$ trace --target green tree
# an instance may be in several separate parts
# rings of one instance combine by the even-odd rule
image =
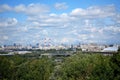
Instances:
[[[53,70],[53,64],[51,60],[49,59],[33,59],[35,60],[25,62],[24,64],[20,65],[16,73],[16,76],[17,80],[48,80],[51,75],[51,74]]]
[[[59,75],[57,77],[57,79],[62,80],[110,80],[112,75],[112,68],[110,66],[109,61],[110,57],[101,55],[99,54],[77,54],[77,55],[69,57],[70,58],[66,59],[64,63],[63,64],[62,66],[61,64],[61,70],[60,68]]]
[[[13,72],[14,67],[13,63],[6,58],[7,57],[1,56],[0,57],[0,79],[4,80],[4,79],[8,80],[12,80],[11,79]]]
[[[113,54],[113,56],[111,58],[110,63],[112,68],[114,72],[112,73],[114,73],[113,78],[115,80],[120,80],[120,48],[118,52],[119,53]]]

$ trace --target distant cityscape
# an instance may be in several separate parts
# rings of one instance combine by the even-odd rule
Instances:
[[[25,46],[21,45],[23,44],[18,44],[14,43],[13,45],[1,45],[0,47],[0,51],[10,52],[13,51],[23,51],[38,50],[48,50],[53,49],[58,50],[63,49],[67,50],[68,49],[76,50],[77,49],[81,49],[81,51],[90,52],[117,52],[117,51],[120,46],[120,45],[115,45],[117,44],[112,45],[98,44],[94,43],[84,44],[80,44],[80,43],[76,45],[68,45],[64,44],[56,45],[48,44],[44,44],[36,43],[36,45],[30,45],[32,44]]]

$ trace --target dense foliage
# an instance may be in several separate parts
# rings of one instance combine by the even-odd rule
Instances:
[[[52,60],[47,58],[35,59],[27,59],[23,57],[19,56],[15,56],[7,57],[0,56],[0,80],[48,80],[50,76],[53,69],[54,64],[53,64]]]
[[[83,53],[72,56],[66,59],[64,63],[62,64],[60,68],[56,73],[56,80],[120,80],[120,51],[117,51],[119,52],[112,55],[114,56],[107,56],[100,54],[85,54]]]
[[[113,76],[114,80],[120,80],[120,48],[118,53],[113,55],[110,61],[111,61],[110,64],[111,62],[111,66],[113,70]]]
[[[0,80],[120,80],[120,51],[117,53],[113,54],[113,56],[107,56],[100,54],[92,54],[78,53],[69,57],[65,58],[64,61],[58,64],[53,64],[55,63],[54,60],[45,57],[43,58],[30,58],[32,57],[27,58],[26,56],[14,55],[16,56],[0,56]]]

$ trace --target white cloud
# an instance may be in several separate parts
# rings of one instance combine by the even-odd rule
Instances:
[[[31,22],[36,26],[42,27],[46,26],[50,27],[48,26],[53,27],[62,27],[60,28],[66,27],[72,24],[70,23],[76,20],[75,18],[70,16],[66,13],[63,13],[59,15],[51,13],[52,14],[45,15],[41,14],[43,15],[35,16],[29,16],[27,20]]]
[[[48,6],[43,4],[38,4],[40,3],[36,4],[33,3],[28,5],[20,4],[15,6],[11,6],[6,4],[0,5],[0,12],[12,11],[13,12],[21,13],[29,15],[38,15],[44,13],[49,12],[49,7]]]
[[[118,13],[115,10],[114,5],[102,6],[104,7],[96,6],[92,6],[86,9],[78,8],[77,8],[73,10],[69,13],[63,13],[59,14],[53,13],[46,13],[49,11],[49,7],[45,5],[37,4],[33,4],[25,5],[21,4],[9,9],[10,8],[5,7],[7,8],[0,11],[2,12],[4,10],[7,11],[12,9],[14,11],[20,13],[27,14],[27,21],[26,21],[22,24],[21,24],[16,20],[18,19],[14,18],[0,19],[0,25],[1,29],[0,31],[3,32],[0,36],[7,35],[10,33],[13,34],[6,37],[7,36],[1,37],[7,40],[9,36],[9,38],[14,37],[18,40],[17,38],[24,42],[25,41],[34,42],[41,40],[38,38],[44,37],[42,38],[47,37],[55,39],[55,41],[53,42],[60,43],[71,43],[77,41],[83,41],[90,42],[99,40],[103,40],[108,39],[115,38],[116,35],[120,34],[120,28],[118,23],[120,23],[120,16],[118,11]],[[114,25],[111,25],[111,23],[106,21],[109,16],[110,21],[114,20]],[[12,30],[10,26],[17,26],[18,27],[11,27],[16,29]],[[23,36],[21,35],[26,35],[24,40],[23,38],[22,40]],[[115,15],[116,13],[118,14],[116,15]],[[102,21],[102,22],[99,21],[103,20]],[[20,25],[17,25],[19,23]],[[106,24],[107,22],[107,26]],[[110,37],[111,36],[113,37]]]
[[[48,34],[47,30],[43,30],[42,33],[43,34],[47,36]]]
[[[70,15],[75,16],[79,17],[78,16],[85,18],[102,18],[112,16],[116,15],[115,14],[115,9],[114,5],[107,5],[109,6],[99,7],[101,6],[96,6],[88,7],[87,9],[77,8],[73,10],[70,14]]]
[[[25,12],[26,10],[26,6],[22,4],[15,6],[14,9],[16,12]]]
[[[33,22],[33,24],[36,24],[34,25],[42,27],[44,26],[48,26],[48,27],[50,26],[55,27],[53,26],[58,27],[68,27],[70,26],[75,27],[77,24],[77,26],[81,26],[81,24],[81,23],[85,25],[82,25],[83,26],[90,26],[88,27],[92,26],[91,20],[101,18],[101,19],[109,17],[112,18],[114,17],[116,13],[114,5],[109,5],[107,6],[101,6],[103,7],[99,6],[92,6],[86,9],[78,8],[77,8],[71,11],[73,12],[69,13],[65,13],[59,14],[59,15],[54,13],[46,14],[40,14],[36,16],[30,16],[28,17],[28,21]],[[97,21],[100,25],[104,25],[102,24]],[[83,21],[84,23],[82,23]]]
[[[107,26],[102,29],[105,31],[109,31],[117,33],[120,33],[120,27],[114,26]]]
[[[57,3],[53,6],[57,9],[60,10],[64,10],[68,8],[67,4],[64,2],[62,3]]]
[[[68,38],[64,38],[60,41],[63,43],[69,42],[69,39]]]
[[[27,5],[27,6],[23,4],[18,5],[14,7],[14,10],[17,12],[21,12],[25,13],[29,15],[37,15],[45,12],[49,12],[49,7],[47,5],[41,4],[32,4],[34,3]]]
[[[6,40],[8,39],[8,36],[3,36],[3,39]]]
[[[37,15],[42,13],[49,12],[49,7],[47,5],[41,4],[32,4],[34,3],[27,5],[22,4],[18,5],[17,5],[13,7],[10,6],[6,4],[2,5],[0,5],[0,12],[11,11],[17,12],[20,13],[24,13],[28,15]]]
[[[1,27],[14,26],[18,23],[17,19],[15,18],[8,18],[6,19],[0,19],[0,27]]]
[[[0,35],[0,44],[4,44],[5,41],[8,41],[9,37],[5,35]]]
[[[102,7],[98,6],[93,6],[86,9],[81,9],[79,8],[74,11],[74,10],[70,13],[63,13],[58,15],[58,14],[53,13],[42,15],[44,14],[37,16],[29,16],[29,17],[28,21],[33,22],[36,26],[45,27],[53,27],[56,29],[52,31],[54,32],[58,32],[57,35],[52,34],[52,38],[54,36],[56,36],[56,39],[57,39],[56,42],[65,43],[71,43],[76,41],[87,42],[105,42],[105,40],[108,40],[114,37],[109,37],[112,36],[120,34],[120,28],[116,26],[110,27],[109,21],[108,23],[107,23],[106,18],[108,18],[112,19],[112,18],[117,15],[114,15],[118,12],[115,11],[114,5],[109,5],[107,6]],[[42,33],[45,33],[47,32],[47,35],[45,36],[49,36],[49,29]],[[119,16],[117,16],[117,17],[119,21]],[[57,37],[58,36],[60,36],[60,38]],[[103,20],[102,21],[102,22],[99,21]],[[108,24],[107,26],[106,23]],[[74,16],[73,14],[74,12]],[[46,34],[42,34],[44,35]]]
[[[54,13],[50,13],[52,14],[49,14],[49,16],[53,17],[57,17],[58,15]]]
[[[62,37],[60,41],[57,42],[64,43],[71,43],[75,41],[76,40],[71,37],[63,37],[63,39]]]
[[[113,18],[113,19],[115,22],[120,24],[120,13],[118,14],[116,14]]]
[[[2,5],[0,5],[0,12],[3,12],[12,10],[12,7],[8,6],[10,5],[4,4]]]

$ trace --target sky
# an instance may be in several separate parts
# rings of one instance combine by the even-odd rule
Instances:
[[[0,45],[17,43],[18,44],[26,44],[24,45],[40,43],[41,44],[47,43],[52,44],[71,44],[86,43],[90,43],[111,44],[120,44],[120,4],[120,0],[0,0]]]

